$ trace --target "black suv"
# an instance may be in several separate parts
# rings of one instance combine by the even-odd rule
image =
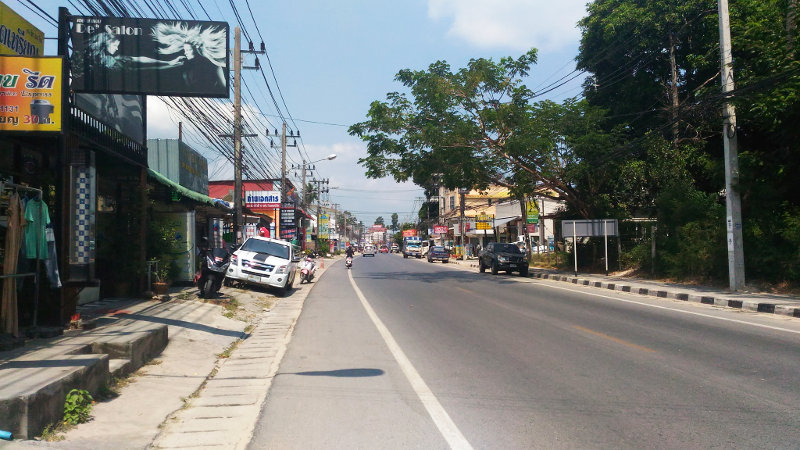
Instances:
[[[517,270],[521,276],[527,276],[529,265],[525,255],[514,243],[503,243],[491,242],[479,253],[478,262],[479,271],[483,273],[488,267],[492,274],[497,274],[500,269],[509,273]]]

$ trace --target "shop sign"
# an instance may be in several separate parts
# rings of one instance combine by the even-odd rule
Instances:
[[[61,57],[34,57],[0,56],[0,130],[9,131],[61,131],[61,123],[62,61]]]
[[[32,57],[41,55],[44,51],[44,33],[30,23],[6,5],[0,2],[0,55],[15,55]]]
[[[274,209],[280,207],[281,201],[280,191],[245,191],[245,206],[249,208],[264,209]]]
[[[538,223],[539,217],[539,212],[536,200],[526,201],[527,223],[532,224]]]
[[[229,98],[229,25],[225,22],[166,20],[120,17],[71,16],[70,21],[70,32],[73,52],[70,59],[73,76],[71,87],[76,92]]]
[[[448,228],[447,226],[443,226],[437,225],[433,227],[433,233],[436,234],[447,234],[448,232]]]
[[[405,237],[408,237],[417,236],[417,230],[415,229],[410,229],[408,230],[403,230],[402,234],[404,238]]]
[[[296,228],[297,224],[296,215],[296,210],[292,204],[285,204],[281,206],[280,217],[280,225],[281,229],[292,228]]]
[[[329,216],[323,213],[319,217],[319,228],[318,239],[329,239],[330,234],[329,233]]]
[[[480,214],[476,216],[476,229],[481,230],[488,230],[493,228],[492,226],[494,218],[494,215]]]

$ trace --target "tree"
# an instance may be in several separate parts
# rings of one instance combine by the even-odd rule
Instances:
[[[398,92],[388,93],[386,102],[376,101],[371,104],[366,121],[350,126],[349,133],[367,142],[368,156],[358,161],[367,168],[367,176],[373,178],[392,176],[398,181],[411,180],[420,186],[431,188],[436,184],[452,189],[463,187],[485,189],[491,184],[509,187],[516,194],[530,194],[537,191],[546,196],[554,194],[568,202],[582,215],[588,217],[591,213],[590,201],[584,198],[559,176],[563,173],[563,158],[571,154],[558,146],[558,130],[548,130],[544,137],[540,133],[545,125],[535,116],[541,111],[531,105],[534,93],[522,84],[521,77],[527,76],[530,66],[536,62],[537,52],[533,49],[516,59],[506,57],[497,62],[490,59],[472,59],[465,68],[455,71],[444,61],[433,62],[426,71],[401,70],[395,77],[410,91],[413,100]]]
[[[394,232],[396,232],[399,228],[399,217],[397,213],[393,213],[391,217],[391,224],[390,229]]]
[[[382,216],[378,216],[375,220],[374,224],[384,226],[384,220]]]

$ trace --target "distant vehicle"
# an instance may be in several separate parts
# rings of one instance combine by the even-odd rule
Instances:
[[[426,256],[432,244],[428,241],[422,241],[420,245],[421,253],[422,256]]]
[[[388,246],[384,245],[382,245],[379,250],[381,254],[382,253],[389,253],[389,249]]]
[[[399,248],[398,244],[394,243],[391,246],[390,251],[393,253],[399,253]]]
[[[245,283],[277,288],[283,296],[291,290],[296,274],[299,259],[294,253],[294,248],[290,242],[257,236],[253,236],[247,239],[238,250],[233,253],[227,274],[228,279]]]
[[[364,248],[362,256],[375,256],[376,250],[374,245],[369,244],[364,247]]]
[[[408,258],[409,256],[413,256],[417,258],[422,258],[422,251],[421,246],[422,242],[420,238],[416,236],[404,237],[404,243],[402,251],[404,258]]]
[[[427,254],[427,258],[428,262],[441,261],[444,263],[449,263],[449,253],[445,247],[441,246],[431,246]]]
[[[512,243],[503,243],[493,242],[488,244],[479,254],[478,261],[479,272],[483,273],[488,267],[495,276],[501,270],[510,273],[517,270],[521,276],[527,276],[529,267],[527,259],[524,253],[520,250],[518,246]]]

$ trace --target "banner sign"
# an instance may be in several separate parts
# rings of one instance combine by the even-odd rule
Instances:
[[[415,229],[411,229],[407,230],[403,230],[402,235],[404,237],[408,237],[417,236],[417,230]]]
[[[2,2],[0,2],[0,55],[38,56],[43,54],[44,50],[44,33],[30,23]]]
[[[61,131],[62,79],[62,57],[40,57],[36,58],[9,56],[0,56],[0,130],[11,131]]]
[[[225,22],[160,20],[137,18],[71,16],[70,21],[70,32],[73,52],[71,57],[72,71],[72,89],[77,92],[229,98],[229,25]]]
[[[318,239],[329,239],[329,216],[323,213],[319,217],[319,222],[318,229],[319,227]]]
[[[245,191],[245,206],[249,208],[264,209],[274,209],[280,207],[281,201],[280,191]]]
[[[434,225],[433,230],[434,234],[447,234],[449,230],[447,226]]]
[[[534,223],[538,223],[539,217],[539,212],[536,200],[533,200],[526,202],[527,220],[526,220],[528,224]]]

